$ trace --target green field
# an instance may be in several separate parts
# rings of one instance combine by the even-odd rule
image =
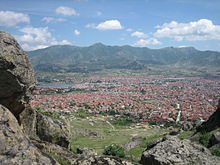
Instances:
[[[95,149],[98,154],[102,154],[106,146],[113,144],[118,144],[123,147],[127,142],[131,141],[132,137],[139,136],[145,139],[142,144],[138,147],[134,148],[127,152],[125,157],[130,160],[135,161],[139,161],[142,153],[145,149],[148,143],[156,138],[160,137],[169,130],[158,128],[136,128],[134,123],[129,126],[124,125],[112,124],[115,119],[111,116],[93,116],[82,118],[72,116],[72,118],[69,118],[69,123],[73,137],[71,141],[70,147],[73,152],[76,152],[77,147],[85,147]]]

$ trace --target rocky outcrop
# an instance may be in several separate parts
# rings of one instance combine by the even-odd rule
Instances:
[[[64,128],[64,124],[59,123],[59,121],[54,120],[50,118],[37,113],[37,112],[30,107],[29,103],[31,91],[35,84],[35,79],[33,70],[27,56],[13,37],[7,33],[0,31],[0,103],[9,109],[14,115],[18,120],[24,133],[31,138],[44,140],[61,145],[61,146],[68,147],[69,142],[68,142],[66,129]]]
[[[6,107],[13,113],[15,117],[19,120],[19,114],[25,109],[29,102],[30,94],[31,89],[34,87],[35,83],[35,79],[34,74],[27,56],[13,37],[7,33],[0,31],[0,104],[4,105]]]
[[[181,125],[181,129],[184,131],[187,131],[193,129],[194,127],[195,126],[199,124],[197,121],[197,123],[193,123],[189,121],[180,121],[179,124]]]
[[[144,140],[144,138],[137,136],[135,137],[133,137],[131,141],[129,143],[125,144],[124,148],[126,152],[130,151],[131,149],[137,147],[141,145]]]
[[[20,125],[23,131],[29,138],[34,139],[39,139],[39,138],[36,133],[37,116],[38,113],[29,105],[28,105],[23,112],[21,112],[19,116],[20,120]]]
[[[80,149],[77,151],[81,154],[75,154],[69,151],[65,148],[61,147],[60,146],[55,144],[51,144],[47,142],[32,140],[33,143],[39,148],[43,151],[48,153],[52,153],[60,156],[68,161],[70,165],[138,165],[138,163],[132,163],[117,157],[109,156],[100,156],[96,155],[96,153],[90,150],[83,148],[85,149]]]
[[[194,143],[188,140],[181,140],[175,136],[167,136],[163,141],[157,144],[152,148],[148,149],[147,150],[143,152],[141,159],[141,164],[148,165],[163,165],[180,164],[184,164],[191,163],[201,165],[201,164],[206,165],[218,165],[220,161],[220,158],[212,155],[208,149],[203,146],[196,143]]]
[[[204,131],[208,132],[206,131],[211,131],[216,129],[220,127],[220,98],[219,100],[217,110],[212,114],[206,122],[204,122],[200,127],[199,126],[197,130],[200,132]]]
[[[94,156],[98,155],[94,149],[84,148],[86,147],[82,148],[77,148],[77,154],[83,154],[85,156]]]
[[[113,165],[111,164],[120,165],[129,165],[133,164],[119,158],[106,156],[100,156],[88,154],[74,154],[67,149],[69,143],[68,138],[68,134],[69,132],[65,124],[58,120],[39,114],[29,106],[30,93],[35,84],[34,72],[26,55],[12,36],[7,33],[0,31],[0,164],[5,165],[58,165],[59,158],[73,165],[91,165],[95,164],[99,165]]]
[[[174,129],[168,134],[171,135],[178,135],[180,132],[180,130],[178,129]]]
[[[0,31],[0,126],[0,134],[0,164],[23,164],[58,164],[53,158],[46,154],[42,152],[36,147],[31,143],[29,137],[33,138],[37,138],[36,131],[36,120],[37,112],[30,107],[29,102],[31,94],[31,91],[35,85],[35,79],[33,70],[27,56],[13,37],[7,33]]]
[[[134,164],[138,165],[136,163],[132,163],[125,160],[121,159],[117,157],[109,156],[99,156],[83,157],[83,156],[76,159],[75,164],[78,165],[136,165]]]
[[[159,143],[165,140],[163,139],[165,138],[158,138],[148,143],[146,151],[147,150],[148,150],[152,148],[158,144]]]
[[[46,116],[45,116],[41,114],[37,114],[36,125],[36,133],[39,138],[44,141],[50,142],[56,144],[57,144],[63,147],[68,148],[69,142],[69,131],[66,124],[65,124],[59,120]]]
[[[214,132],[212,135],[212,136],[209,141],[208,147],[210,147],[220,145],[220,132],[218,131],[219,132]]]
[[[25,136],[21,130],[19,125],[16,119],[13,115],[8,109],[1,105],[0,106],[0,164],[5,165],[28,165],[32,164],[39,165],[47,164],[48,165],[54,165],[58,164],[55,160],[48,155],[47,155],[43,153],[36,147],[31,143],[29,139]]]

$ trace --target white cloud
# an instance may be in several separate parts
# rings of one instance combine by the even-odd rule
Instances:
[[[133,37],[144,38],[148,37],[148,35],[142,32],[137,31],[135,32],[134,32],[130,35]]]
[[[56,22],[54,23],[59,22],[63,22],[67,20],[63,18],[57,18],[49,17],[45,17],[41,20],[44,21],[47,23]]]
[[[26,42],[30,42],[38,44],[47,44],[51,42],[51,41],[55,41],[55,39],[50,32],[49,33],[48,27],[40,28],[27,27],[19,29],[19,31],[25,33],[24,35],[17,38],[19,41]]]
[[[28,15],[21,13],[14,12],[10,11],[0,11],[0,26],[4,26],[9,27],[14,26],[19,23],[23,22],[25,23],[29,23],[30,21],[30,19]]]
[[[61,41],[53,41],[49,44],[52,45],[71,45],[72,43],[67,40],[63,40]]]
[[[49,46],[43,45],[30,46],[29,44],[25,43],[20,45],[22,46],[21,47],[26,51],[31,51],[33,50],[46,48]]]
[[[161,42],[154,38],[150,38],[146,40],[142,39],[139,40],[133,44],[133,46],[138,47],[146,47],[148,45],[156,45],[161,44]]]
[[[117,20],[107,20],[109,21],[102,22],[96,26],[96,29],[101,30],[118,30],[124,28],[120,25],[122,24]]]
[[[75,16],[79,16],[79,12],[78,14],[74,9],[67,7],[63,6],[61,6],[57,8],[56,11],[57,14],[62,14],[63,15],[70,16],[74,15]]]
[[[76,30],[74,30],[74,34],[76,35],[80,35],[80,31]]]
[[[185,48],[190,47],[185,45],[179,45],[181,46],[177,46],[177,48]]]
[[[212,21],[207,19],[201,19],[199,20],[194,22],[184,23],[180,23],[173,21],[169,23],[166,23],[161,26],[157,26],[155,27],[159,29],[154,33],[154,36],[159,37],[164,37],[173,38],[178,41],[186,40],[190,41],[203,40],[220,40],[220,25],[214,25]]]
[[[19,42],[24,50],[32,50],[36,49],[43,48],[53,45],[63,45],[70,44],[72,43],[66,40],[58,41],[56,39],[51,33],[48,28],[49,27],[42,27],[38,28],[30,27],[27,27],[19,29],[20,32],[24,33],[23,35],[19,36],[15,36],[15,37]]]

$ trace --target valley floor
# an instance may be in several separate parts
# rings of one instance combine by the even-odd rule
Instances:
[[[72,79],[76,77],[68,77],[69,81],[71,78],[73,81],[64,84],[59,80],[55,83],[38,87],[34,92],[35,94],[31,103],[33,107],[40,107],[52,112],[54,111],[73,112],[84,110],[90,113],[94,113],[98,114],[103,113],[116,114],[114,115],[125,113],[138,117],[142,122],[155,121],[160,122],[164,121],[189,120],[206,120],[215,110],[217,102],[220,97],[220,83],[219,79],[215,79],[200,77],[161,76],[127,75],[122,75],[114,73],[103,75],[91,75],[77,82]]]

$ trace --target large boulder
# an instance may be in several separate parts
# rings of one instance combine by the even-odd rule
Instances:
[[[15,39],[9,34],[5,32],[1,31],[0,32],[0,104],[4,105],[6,107],[13,113],[15,117],[19,120],[19,115],[25,108],[28,105],[30,96],[31,89],[35,86],[35,80],[34,73],[31,67],[31,65],[26,54],[25,53],[21,48]]]
[[[54,165],[58,164],[54,159],[47,155],[41,152],[38,148],[33,145],[30,141],[23,133],[16,119],[12,113],[6,108],[4,106],[0,105],[0,164],[3,165],[31,165],[29,164],[36,165]]]
[[[193,129],[194,127],[194,125],[197,125],[192,123],[193,122],[187,121],[180,121],[181,128],[183,131],[187,131]],[[198,122],[197,121],[197,123],[198,123]]]
[[[94,149],[90,149],[85,147],[83,148],[77,148],[77,154],[81,154],[85,156],[86,157],[87,155],[87,157],[91,156],[95,156],[98,155],[96,151]]]
[[[44,141],[50,142],[56,144],[57,144],[63,147],[68,148],[69,142],[69,131],[66,124],[61,121],[57,119],[52,118],[41,114],[37,114],[36,125],[36,133],[39,138]]]
[[[216,129],[220,127],[220,100],[219,98],[219,102],[217,108],[217,109],[209,118],[209,119],[196,129],[200,132],[207,131],[211,131]]]
[[[220,144],[220,132],[218,131],[214,133],[213,133],[208,145],[208,147],[211,147],[217,144]]]
[[[37,116],[38,112],[33,109],[30,105],[27,105],[24,111],[21,112],[19,116],[20,120],[20,123],[19,123],[23,131],[29,138],[34,139],[39,139],[39,136],[38,138],[36,128],[37,120]]]
[[[143,142],[144,140],[145,139],[139,136],[134,136],[136,137],[133,137],[131,141],[127,143],[126,143],[124,147],[126,152],[127,152],[134,148],[140,146]]]
[[[141,160],[141,164],[148,165],[161,165],[182,164],[186,164],[191,163],[201,165],[199,164],[208,165],[219,165],[220,159],[220,158],[212,155],[208,149],[203,146],[188,140],[180,140],[178,137],[174,136],[167,136],[162,142],[157,144],[152,148],[145,150],[142,155]]]
[[[53,155],[57,155],[63,159],[65,159],[68,164],[73,165],[138,165],[138,163],[132,163],[126,160],[116,157],[103,155],[102,156],[96,155],[96,153],[92,151],[93,152],[87,150],[85,154],[85,149],[80,149],[77,151],[81,154],[75,154],[69,151],[65,148],[61,147],[58,145],[49,143],[44,141],[32,140],[33,143],[44,152],[49,152],[53,154]]]
[[[29,103],[31,91],[35,85],[35,80],[34,73],[31,67],[31,65],[25,53],[21,48],[13,37],[7,33],[0,31],[0,164],[5,165],[31,165],[29,164],[38,165],[58,165],[57,161],[60,161],[65,159],[68,164],[86,164],[84,165],[100,164],[113,165],[111,164],[126,165],[133,164],[119,158],[106,156],[99,156],[88,154],[74,154],[67,149],[69,144],[68,137],[69,132],[66,125],[62,122],[58,120],[38,113],[33,109],[31,108]]]

